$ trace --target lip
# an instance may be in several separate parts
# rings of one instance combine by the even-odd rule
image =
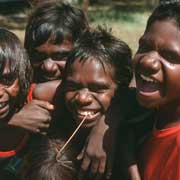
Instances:
[[[46,81],[50,81],[60,79],[62,78],[61,74],[58,76],[49,76],[43,75],[43,79]]]
[[[137,73],[136,76],[137,92],[138,90],[140,94],[150,96],[155,94],[159,91],[160,91],[162,84],[159,80],[156,80],[158,79],[152,76],[145,75],[140,73]]]
[[[4,107],[8,105],[8,101],[3,101],[1,102],[0,103],[0,110],[4,108]]]
[[[77,121],[78,125],[84,118],[86,116],[86,119],[85,122],[81,125],[84,126],[88,127],[94,124],[100,115],[101,114],[100,110],[85,109],[81,110],[83,109],[79,110],[75,110],[73,113],[74,117],[78,122]],[[87,112],[88,113],[89,111],[90,115],[87,115],[87,117],[85,113]]]
[[[5,103],[1,109],[0,107],[0,119],[2,119],[8,114],[9,110],[9,106],[8,102],[2,102]],[[2,103],[1,101],[0,104]]]

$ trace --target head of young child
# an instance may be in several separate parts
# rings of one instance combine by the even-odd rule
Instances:
[[[36,179],[41,180],[76,180],[77,178],[77,172],[76,167],[75,158],[77,155],[76,151],[75,151],[71,145],[67,145],[69,146],[59,155],[57,160],[57,157],[58,151],[62,148],[65,143],[64,140],[57,138],[48,138],[44,136],[41,139],[40,144],[35,143],[31,151],[26,158],[23,169],[22,170],[22,176],[24,180],[32,180]]]
[[[55,2],[51,2],[43,3],[35,9],[30,18],[28,24],[26,28],[25,41],[25,47],[29,53],[31,63],[34,69],[34,81],[38,83],[39,82],[43,82],[52,80],[61,79],[63,70],[66,62],[67,57],[72,49],[74,42],[81,33],[88,27],[88,23],[83,11],[77,8],[71,6],[67,4]]]
[[[65,102],[69,111],[71,112],[76,124],[80,124],[87,114],[86,120],[81,127],[91,127],[95,125],[97,121],[104,115],[111,103],[112,98],[113,98],[118,87],[127,87],[132,77],[131,64],[131,51],[125,43],[111,35],[111,34],[102,28],[98,29],[90,32],[88,31],[83,34],[75,44],[74,49],[68,58],[64,73],[63,86],[65,90]]]
[[[137,93],[137,97],[139,101],[143,106],[151,108],[161,108],[165,107],[171,109],[179,104],[180,100],[180,83],[179,79],[180,75],[180,3],[176,2],[177,3],[167,3],[163,4],[156,8],[148,20],[146,29],[139,41],[139,48],[135,56],[134,61],[135,69],[136,73]]]
[[[6,29],[0,28],[0,120],[8,120],[9,116],[19,108],[24,105],[32,76],[30,62],[26,53],[24,49],[16,35]]]

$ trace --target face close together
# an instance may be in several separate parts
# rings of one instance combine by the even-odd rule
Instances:
[[[41,45],[36,48],[32,54],[31,61],[32,65],[34,68],[35,78],[37,82],[43,82],[60,79],[62,78],[62,74],[65,66],[67,57],[70,52],[72,49],[72,42],[69,40],[64,40],[60,45],[56,44],[52,44],[52,43],[48,41]]]
[[[9,69],[9,65],[7,64],[6,64],[1,76],[0,77],[0,120],[6,120],[6,118],[10,113],[10,109],[11,111],[15,110],[15,101],[18,99],[16,99],[19,93],[19,83],[17,78],[14,78],[14,74],[13,76]]]
[[[153,108],[157,107],[159,108],[171,106],[180,102],[180,30],[176,25],[175,21],[171,20],[165,20],[163,21],[156,21],[151,24],[139,41],[139,48],[135,56],[134,61],[135,72],[136,76],[137,92],[137,97],[140,103],[141,104],[146,107]]]
[[[116,88],[116,84],[113,80],[112,75],[112,69],[110,72],[110,67],[104,64],[104,66],[98,61],[95,59],[88,59],[86,62],[76,59],[71,66],[68,74],[66,79],[65,90],[65,101],[67,106],[69,110],[72,114],[75,121],[77,125],[82,121],[86,114],[89,114],[86,119],[82,126],[86,128],[94,126],[96,123],[106,111],[110,105],[112,99],[114,95]]]

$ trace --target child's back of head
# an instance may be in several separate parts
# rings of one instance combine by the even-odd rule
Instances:
[[[34,179],[43,180],[75,180],[77,177],[75,163],[75,157],[76,157],[74,149],[73,149],[70,144],[66,149],[65,148],[57,158],[58,151],[59,152],[63,146],[65,142],[63,140],[54,138],[48,138],[44,136],[45,137],[41,137],[40,142],[39,140],[37,144],[35,143],[33,144],[31,152],[28,155],[26,159],[22,173],[24,175],[22,175],[24,180],[36,180]]]

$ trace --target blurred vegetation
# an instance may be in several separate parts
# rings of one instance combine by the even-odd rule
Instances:
[[[106,25],[108,28],[112,28],[112,32],[119,37],[128,43],[135,53],[137,48],[138,40],[141,34],[143,33],[147,19],[152,10],[157,4],[157,0],[152,0],[155,2],[152,4],[151,0],[89,0],[80,0],[81,2],[77,5],[87,11],[87,16],[92,26],[97,26],[98,24],[102,25]],[[1,26],[8,28],[15,32],[20,38],[23,42],[24,35],[24,31],[28,17],[28,15],[31,9],[30,5],[25,1],[24,2],[14,3],[16,2],[8,3],[0,3],[0,22]],[[79,0],[66,0],[69,1],[73,1],[77,2]],[[85,2],[88,4],[83,4]]]

